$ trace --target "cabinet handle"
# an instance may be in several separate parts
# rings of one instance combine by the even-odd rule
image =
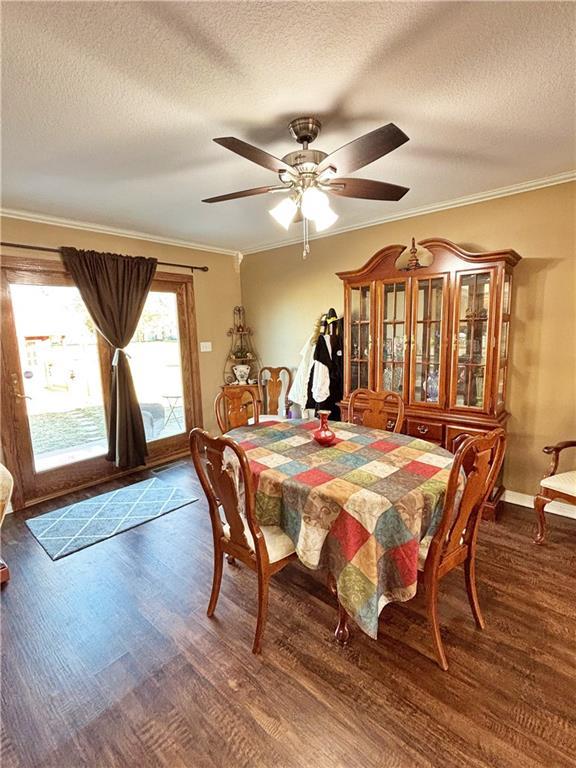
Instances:
[[[428,433],[429,429],[429,427],[425,425],[419,425],[417,426],[417,430],[420,434],[424,434]]]
[[[392,430],[394,426],[395,426],[396,420],[392,419],[389,419],[387,422],[387,430]]]

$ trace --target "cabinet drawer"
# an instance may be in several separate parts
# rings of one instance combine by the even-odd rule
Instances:
[[[446,447],[450,452],[454,452],[454,440],[459,436],[463,434],[474,436],[485,434],[488,430],[472,427],[449,425],[446,428]]]
[[[442,443],[443,437],[443,425],[442,423],[413,419],[407,419],[407,434],[416,437],[433,442]]]

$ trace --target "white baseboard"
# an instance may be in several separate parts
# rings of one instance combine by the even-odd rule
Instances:
[[[534,497],[527,494],[505,489],[502,499],[510,503],[526,507],[533,509],[534,503]],[[546,512],[548,512],[569,518],[576,519],[576,506],[555,501],[546,506]]]

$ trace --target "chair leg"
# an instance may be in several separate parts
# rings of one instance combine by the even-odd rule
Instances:
[[[442,642],[438,617],[437,607],[438,597],[438,580],[433,577],[426,580],[426,603],[428,620],[431,627],[436,655],[440,666],[445,672],[448,669],[448,665]]]
[[[480,630],[485,628],[485,623],[481,611],[478,598],[476,584],[475,558],[475,554],[470,554],[464,563],[465,579],[467,592],[473,616],[477,626]]]
[[[534,503],[534,508],[537,515],[537,521],[538,529],[534,541],[539,544],[543,543],[545,537],[546,527],[546,523],[544,507],[552,501],[539,493],[535,498]]]
[[[251,651],[255,654],[259,654],[261,651],[262,638],[267,620],[269,595],[269,574],[259,569],[258,572],[258,612],[254,643]]]
[[[222,577],[223,567],[223,553],[219,546],[214,548],[214,566],[212,590],[206,616],[212,617],[215,611],[219,595]]]

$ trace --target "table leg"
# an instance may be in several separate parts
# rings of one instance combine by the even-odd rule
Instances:
[[[338,606],[338,623],[335,630],[334,635],[339,645],[344,646],[348,644],[350,637],[350,633],[348,623],[348,615],[338,599],[337,584],[333,575],[329,572],[328,577],[328,586],[333,595],[336,597]]]

